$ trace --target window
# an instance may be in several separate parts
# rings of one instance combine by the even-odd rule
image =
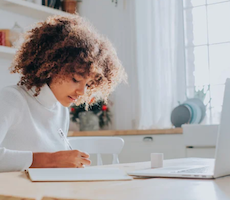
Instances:
[[[203,92],[207,94],[204,97],[204,102],[207,106],[207,123],[219,123],[224,91],[224,84],[227,77],[230,77],[230,0],[184,0],[183,4],[184,10],[184,28],[186,67],[187,93],[187,97],[190,98],[202,96]]]

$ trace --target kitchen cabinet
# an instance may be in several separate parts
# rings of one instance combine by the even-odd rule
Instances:
[[[171,134],[169,135],[152,135],[130,136],[122,136],[120,137],[124,139],[125,143],[124,147],[122,151],[119,156],[119,159],[121,163],[131,162],[135,162],[150,161],[150,154],[153,153],[164,153],[164,159],[182,158],[185,157],[185,147],[183,143],[183,135],[181,134]]]
[[[184,125],[182,126],[184,139],[184,144],[186,147],[186,157],[190,157],[209,158],[214,158],[215,154],[215,149],[219,125],[218,124],[206,125],[194,124],[190,124],[188,125]]]
[[[191,148],[187,147],[186,150],[186,157],[191,157],[206,158],[214,158],[215,156],[215,147],[193,147]]]

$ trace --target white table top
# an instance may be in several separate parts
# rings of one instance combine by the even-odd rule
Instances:
[[[168,178],[159,178],[137,179],[130,181],[114,181],[92,182],[31,182],[24,172],[10,172],[6,173],[0,173],[0,195],[10,195],[22,197],[33,198],[39,200],[44,196],[47,196],[63,198],[82,199],[100,199],[128,200],[184,200],[230,200],[230,178],[229,176],[211,180]],[[141,169],[150,167],[150,162],[143,162],[139,163],[134,163],[114,165],[109,165],[104,167],[118,167],[127,171]],[[168,160],[164,161],[164,166],[169,166],[177,162],[181,162],[181,158],[176,160]],[[207,163],[209,163],[211,159],[207,159]]]

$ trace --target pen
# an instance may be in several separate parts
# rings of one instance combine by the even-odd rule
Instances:
[[[61,128],[58,130],[58,131],[60,135],[64,140],[65,142],[68,146],[70,150],[74,150],[73,149],[68,140],[63,132]]]

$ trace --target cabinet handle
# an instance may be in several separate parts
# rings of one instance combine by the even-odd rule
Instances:
[[[153,138],[151,137],[144,137],[143,140],[145,142],[152,142],[153,140]]]

